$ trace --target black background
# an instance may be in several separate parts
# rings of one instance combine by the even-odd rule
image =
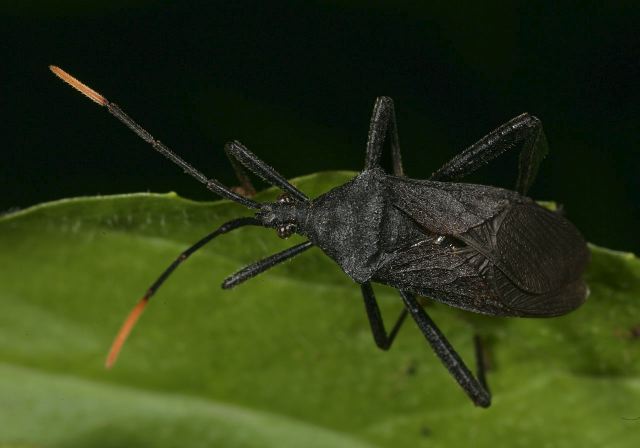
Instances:
[[[56,63],[114,101],[154,134],[203,171],[230,185],[235,181],[222,149],[224,142],[237,138],[287,177],[334,169],[361,170],[371,107],[377,95],[394,97],[406,170],[411,177],[425,178],[453,155],[511,117],[527,110],[542,119],[551,149],[530,196],[564,203],[567,213],[592,243],[639,253],[640,192],[638,139],[639,16],[635,2],[585,2],[579,7],[527,1],[468,7],[458,5],[420,6],[404,1],[174,2],[113,0],[84,2],[5,2],[0,6],[2,41],[2,147],[0,211],[65,197],[144,191],[173,191],[198,200],[212,198],[206,190],[144,144],[101,109],[57,80],[46,67]],[[516,174],[513,156],[484,167],[472,180],[509,187]]]

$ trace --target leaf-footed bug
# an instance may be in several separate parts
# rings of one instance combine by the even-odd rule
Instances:
[[[130,332],[149,300],[172,272],[193,253],[218,236],[245,226],[274,228],[280,238],[286,238],[295,233],[307,237],[307,241],[247,266],[224,280],[222,288],[231,288],[315,246],[335,261],[345,273],[360,285],[375,344],[383,350],[388,350],[409,313],[439,358],[475,404],[484,407],[490,406],[491,396],[485,380],[483,356],[479,338],[475,338],[478,373],[475,377],[417,300],[416,295],[427,296],[450,306],[494,316],[551,317],[565,314],[579,307],[589,294],[582,277],[590,256],[585,241],[575,227],[560,214],[546,209],[524,196],[535,179],[539,165],[548,150],[540,120],[526,113],[515,117],[460,153],[425,180],[410,179],[404,175],[393,103],[389,97],[379,97],[375,103],[368,137],[364,170],[348,182],[312,200],[236,140],[227,144],[225,150],[246,192],[255,191],[244,170],[250,171],[284,192],[274,203],[259,203],[230,189],[201,173],[144,130],[115,104],[59,68],[51,65],[51,70],[59,77],[108,111],[159,152],[218,195],[257,211],[254,217],[241,217],[225,223],[183,252],[150,287],[128,316],[113,342],[105,365],[111,367]],[[519,173],[515,191],[481,185],[451,182],[469,174],[506,151],[520,146]],[[398,290],[405,306],[390,332],[386,331],[371,283],[386,284]],[[385,143],[389,143],[393,167],[392,175],[383,171],[380,161]]]

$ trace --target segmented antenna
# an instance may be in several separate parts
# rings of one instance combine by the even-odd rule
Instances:
[[[50,65],[49,68],[53,73],[65,82],[96,103],[107,108],[109,112],[164,156],[182,168],[185,173],[190,175],[206,186],[211,191],[225,198],[241,204],[249,208],[260,209],[261,205],[255,201],[239,195],[235,193],[216,180],[208,178],[176,154],[165,145],[155,138],[125,113],[118,105],[110,102],[103,96],[66,72],[57,66]]]
[[[128,315],[117,334],[110,348],[105,365],[107,368],[111,368],[115,362],[124,344],[147,304],[153,296],[172,273],[186,260],[194,253],[212,240],[221,235],[246,226],[261,226],[260,221],[252,217],[242,217],[230,221],[223,224],[218,228],[204,237],[180,254],[162,273],[147,290],[143,296]]]
[[[62,80],[99,105],[106,107],[109,112],[164,156],[182,168],[187,173],[205,185],[208,189],[221,196],[250,208],[257,209],[262,208],[259,203],[235,193],[214,179],[209,179],[155,138],[131,118],[114,103],[109,102],[105,97],[58,67],[51,65],[50,70]],[[113,366],[125,342],[150,299],[171,273],[194,252],[219,235],[247,225],[262,225],[254,218],[246,217],[230,221],[202,239],[182,253],[162,274],[151,286],[128,315],[117,334],[109,351],[105,365],[108,369]]]
[[[149,298],[146,294],[136,305],[129,314],[122,325],[115,338],[111,346],[104,366],[109,369],[113,366],[121,350],[131,331],[135,325],[149,300]]]

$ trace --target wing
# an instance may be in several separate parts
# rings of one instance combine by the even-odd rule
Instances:
[[[513,282],[520,288],[528,292],[540,294],[556,290],[580,278],[585,269],[589,259],[589,253],[584,240],[575,227],[567,220],[558,214],[532,203],[527,205],[518,204],[508,207],[498,217],[457,236],[462,240],[485,255]]]
[[[391,178],[388,186],[395,206],[409,216],[428,233],[450,236],[463,242],[490,263],[481,275],[491,284],[497,298],[501,303],[501,315],[526,316],[551,316],[564,314],[580,306],[586,298],[587,288],[581,277],[589,261],[589,251],[583,238],[574,226],[562,216],[538,206],[535,202],[512,191],[481,185],[421,181],[399,178]],[[485,307],[476,303],[472,308],[476,311],[493,313],[497,305],[487,303]],[[428,287],[429,278],[425,275],[422,286]]]
[[[581,278],[589,261],[589,252],[585,241],[575,227],[561,215],[543,208],[534,203],[513,205],[507,208],[496,218],[472,229],[459,236],[463,241],[483,254],[493,263],[492,278],[493,284],[506,306],[529,315],[551,316],[563,314],[576,308],[584,302],[587,294],[587,288]]]
[[[519,288],[502,272],[495,266],[492,278],[494,289],[504,307],[511,311],[505,315],[525,317],[551,317],[563,315],[577,308],[584,303],[588,294],[588,288],[582,279],[576,280],[558,289],[541,294],[530,293]]]
[[[586,287],[583,281],[579,279],[556,290],[540,294],[526,291],[519,287],[488,258],[474,248],[452,238],[442,238],[425,235],[425,239],[388,255],[374,275],[374,280],[396,288],[432,298],[447,305],[479,313],[497,316],[548,317],[565,314],[583,303],[586,295]]]
[[[424,234],[424,238],[416,243],[398,249],[383,258],[374,275],[374,281],[389,285],[395,288],[428,297],[451,306],[479,313],[504,316],[513,315],[512,311],[504,306],[498,299],[488,276],[491,266],[486,258],[474,249],[457,240]]]
[[[527,202],[532,202],[530,199],[523,197],[512,191],[489,186],[470,184],[428,181],[389,176],[386,183],[393,205],[407,214],[423,228],[437,235],[458,235],[489,220],[497,215],[512,203]]]

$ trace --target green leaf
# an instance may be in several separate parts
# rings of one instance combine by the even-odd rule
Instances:
[[[585,306],[567,316],[551,319],[506,319],[474,315],[438,304],[427,303],[434,319],[467,361],[472,364],[472,335],[477,331],[489,341],[493,406],[487,410],[475,408],[429,349],[415,326],[408,322],[390,352],[379,351],[373,343],[358,288],[317,247],[231,291],[218,288],[224,277],[250,262],[296,243],[296,238],[282,242],[271,229],[248,228],[223,236],[204,248],[178,269],[149,305],[112,371],[103,369],[105,354],[124,317],[149,285],[179,252],[222,222],[251,212],[228,202],[196,203],[169,193],[66,199],[0,217],[0,446],[128,447],[294,447],[597,446],[636,447],[640,436],[640,396],[640,261],[632,255],[592,247],[592,262],[586,277],[592,292]],[[353,173],[323,173],[293,181],[312,197],[348,179]],[[386,287],[376,286],[387,323],[402,309],[398,295]],[[269,190],[259,196],[260,201],[277,193]]]

